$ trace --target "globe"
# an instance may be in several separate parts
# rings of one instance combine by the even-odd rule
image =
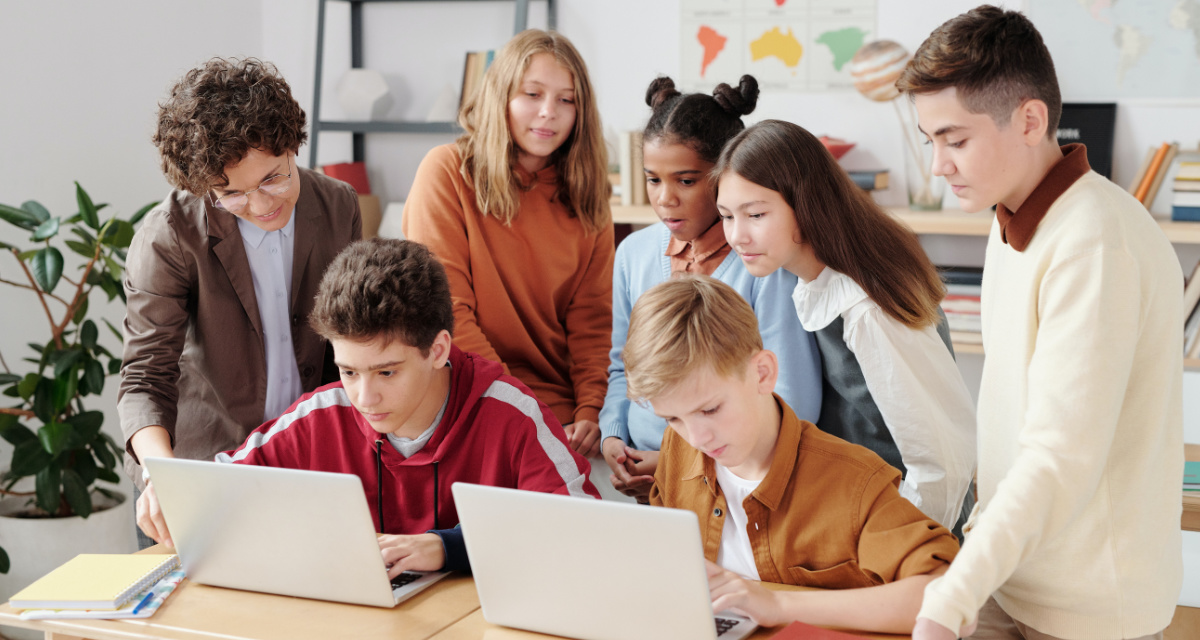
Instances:
[[[900,44],[889,40],[878,40],[866,44],[860,48],[850,61],[849,71],[857,90],[871,100],[885,102],[895,99],[900,94],[894,84],[904,69],[911,56]]]

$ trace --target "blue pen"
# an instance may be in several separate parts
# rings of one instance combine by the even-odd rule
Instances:
[[[142,599],[138,603],[132,610],[131,615],[136,615],[151,599],[155,593],[155,589],[152,587]]]

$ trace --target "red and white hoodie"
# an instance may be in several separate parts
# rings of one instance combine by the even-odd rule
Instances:
[[[446,532],[460,523],[450,488],[455,481],[583,497],[600,498],[588,477],[591,463],[568,447],[565,432],[553,414],[522,382],[503,372],[502,365],[452,346],[450,357],[452,381],[447,405],[440,422],[425,447],[407,459],[394,449],[384,434],[377,433],[353,406],[340,381],[303,395],[281,416],[254,429],[240,448],[217,454],[216,461],[287,468],[356,474],[361,480],[377,531],[393,534],[417,534],[432,531],[442,536],[447,548],[447,569],[458,568],[459,560],[460,531]],[[376,469],[376,441],[381,441],[384,523],[375,508],[379,480]]]

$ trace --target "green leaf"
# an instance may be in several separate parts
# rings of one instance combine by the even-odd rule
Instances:
[[[84,379],[87,385],[89,393],[96,394],[100,394],[103,389],[105,378],[105,372],[103,367],[99,361],[94,359],[88,359],[84,369]]]
[[[40,222],[46,222],[50,217],[49,211],[37,201],[30,200],[25,202],[21,205],[21,209],[27,212]]]
[[[9,250],[17,249],[15,246],[4,242],[0,241],[0,249]],[[0,547],[0,552],[4,551]]]
[[[51,462],[52,458],[42,447],[40,440],[36,438],[17,444],[13,453],[10,473],[12,477],[19,478],[33,475],[39,472]]]
[[[81,227],[76,226],[71,228],[71,232],[75,234],[84,242],[93,247],[96,243],[96,238],[85,229]]]
[[[82,323],[80,331],[80,335],[81,345],[86,349],[90,350],[95,349],[98,337],[98,329],[95,323],[89,319]]]
[[[3,548],[0,548],[0,574],[6,574],[10,571],[11,565],[10,560],[8,555]]]
[[[20,381],[22,377],[16,374],[8,373],[0,373],[0,385],[15,383]]]
[[[111,301],[119,295],[123,298],[124,296],[123,288],[110,277],[95,270],[90,273],[97,274],[98,284],[107,295],[109,301]]]
[[[75,182],[76,188],[76,196],[80,211],[79,212],[83,222],[93,229],[100,230],[100,225],[98,215],[98,210],[85,190],[80,186],[78,182]]]
[[[119,341],[123,343],[123,336],[120,330],[113,325],[106,317],[103,320],[110,330],[116,336]]]
[[[134,235],[134,230],[133,225],[128,222],[118,219],[111,222],[107,227],[100,239],[104,244],[118,248],[124,248],[129,246]]]
[[[67,376],[71,369],[83,356],[83,351],[77,348],[72,348],[57,352],[54,358],[55,374],[55,378],[63,378]]]
[[[31,441],[38,441],[36,434],[27,427],[17,421],[15,416],[7,416],[12,419],[12,423],[5,426],[0,431],[0,436],[14,446],[18,445]]]
[[[119,373],[122,365],[122,361],[116,358],[111,358],[108,363],[108,369],[109,375],[114,375]]]
[[[35,373],[28,373],[18,385],[18,393],[22,399],[28,401],[33,395],[41,376]]]
[[[101,468],[97,468],[97,479],[116,484],[120,484],[120,476],[114,471],[112,469],[100,467]],[[104,490],[97,487],[97,490],[107,494]]]
[[[73,322],[77,325],[84,320],[87,314],[89,305],[89,298],[85,295],[81,300],[72,319]]]
[[[140,209],[130,218],[129,222],[131,225],[135,225],[142,220],[145,215],[156,207],[160,202],[154,201],[145,205]]]
[[[72,512],[76,515],[86,518],[91,514],[92,506],[87,487],[90,483],[86,483],[74,469],[66,469],[62,475],[63,494]]]
[[[72,416],[65,420],[73,429],[71,441],[68,448],[75,449],[93,444],[100,432],[104,419],[104,414],[99,411],[86,411]]]
[[[69,406],[71,401],[75,398],[78,388],[78,381],[76,376],[72,373],[65,378],[54,380],[54,399],[55,415],[59,415]]]
[[[50,422],[39,429],[37,434],[44,450],[52,456],[57,456],[66,449],[74,429],[70,424],[57,422]]]
[[[37,254],[39,250],[35,249],[22,252],[18,255],[18,259],[24,262],[27,262],[33,258]]]
[[[45,467],[36,474],[35,490],[37,506],[51,514],[57,514],[60,508],[62,492],[62,472],[60,463],[54,462]]]
[[[123,447],[118,445],[109,434],[102,431],[100,435],[107,444],[115,456],[118,462],[122,461],[125,454],[125,451]]]
[[[0,218],[14,225],[24,229],[32,231],[42,223],[34,215],[22,209],[0,204]]]
[[[31,240],[36,242],[45,240],[57,235],[60,225],[60,220],[57,218],[52,218],[42,223],[35,229]]]
[[[34,394],[33,409],[38,418],[44,423],[48,424],[55,421],[56,417],[67,407],[77,390],[77,381],[73,375],[60,378],[42,378],[38,383]]]
[[[91,453],[86,449],[82,449],[73,453],[72,464],[70,468],[75,470],[85,487],[92,485],[96,480],[98,476],[98,467]]]
[[[123,272],[123,267],[108,255],[103,255],[102,259],[110,274],[115,279],[119,279]]]
[[[114,469],[117,463],[116,458],[112,452],[106,447],[106,443],[102,442],[93,442],[91,446],[92,450],[104,469]]]
[[[36,252],[31,262],[32,272],[39,287],[45,292],[52,292],[58,283],[62,275],[64,259],[60,251],[54,247],[46,247]]]
[[[44,345],[37,343],[30,342],[26,345],[41,355],[44,351]]]
[[[72,251],[88,259],[92,258],[94,254],[93,246],[86,243],[74,240],[66,240],[65,243]]]

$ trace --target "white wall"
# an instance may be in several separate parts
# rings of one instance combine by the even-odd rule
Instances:
[[[261,7],[259,1],[209,0],[205,4],[175,0],[124,0],[118,3],[81,0],[0,3],[0,169],[0,203],[16,206],[29,199],[41,201],[53,214],[68,217],[76,212],[73,180],[78,180],[97,202],[106,202],[126,216],[152,200],[161,199],[169,189],[158,167],[156,151],[150,141],[158,101],[182,73],[213,55],[234,56],[261,55],[264,33]],[[31,292],[0,285],[0,352],[12,370],[27,371],[28,341],[45,342],[50,334],[41,307]],[[106,411],[105,429],[121,442],[115,407],[117,377],[110,377],[101,398],[91,400],[89,407]],[[95,291],[89,300],[119,327],[124,311],[121,304],[105,305],[103,292]],[[0,221],[0,240],[29,248],[28,235]],[[23,280],[22,273],[11,255],[0,255],[0,279]],[[107,329],[101,328],[101,342],[119,354],[119,344]],[[11,448],[0,442],[0,469],[8,466]],[[62,283],[57,291],[61,294],[69,285]]]

